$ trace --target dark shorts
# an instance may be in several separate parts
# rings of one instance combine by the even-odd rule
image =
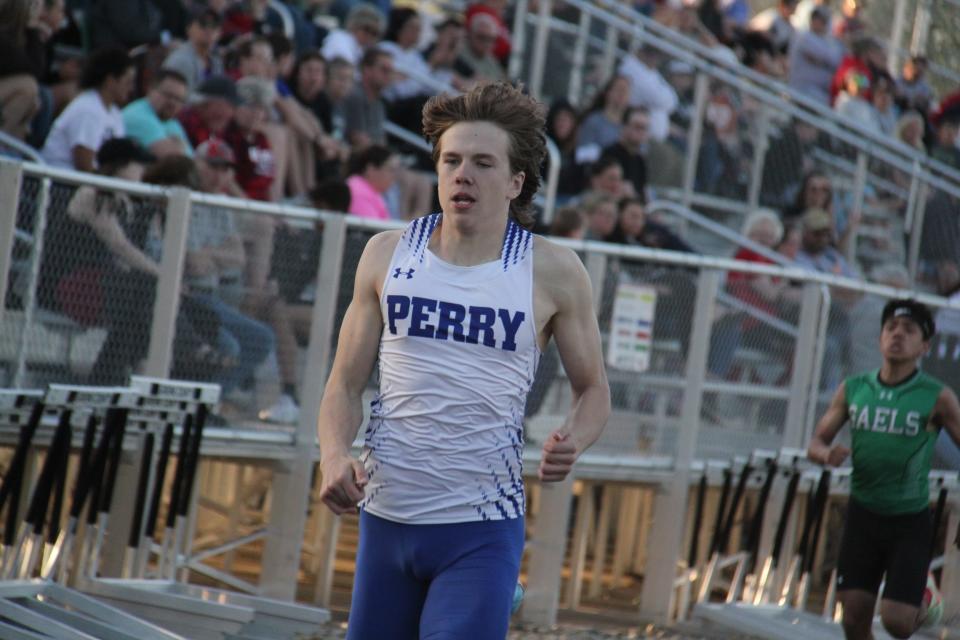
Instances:
[[[883,598],[914,606],[921,604],[928,572],[932,540],[932,518],[929,508],[917,513],[890,516],[874,513],[851,499],[848,507],[847,518],[839,553],[837,590],[862,590],[876,594],[886,573]]]
[[[501,640],[506,637],[524,543],[524,519],[421,525],[395,523],[362,511],[360,515],[360,532],[352,601],[347,634],[348,640]]]

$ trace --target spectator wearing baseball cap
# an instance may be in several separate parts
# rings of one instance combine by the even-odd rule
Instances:
[[[186,30],[187,40],[172,52],[163,63],[163,68],[176,71],[186,78],[190,90],[194,89],[210,76],[224,73],[223,61],[214,47],[220,36],[222,20],[218,12],[206,7],[200,6],[192,9]]]
[[[227,76],[217,75],[204,80],[196,89],[192,98],[192,104],[180,112],[179,119],[191,142],[195,147],[213,136],[222,137],[224,131],[232,119],[239,99],[234,81]]]
[[[832,215],[826,210],[818,208],[810,208],[804,213],[801,219],[802,234],[800,250],[796,257],[796,264],[813,271],[854,278],[858,277],[857,273],[838,250],[834,247],[835,235],[834,220]]]
[[[205,192],[224,195],[232,195],[233,171],[236,163],[233,152],[229,145],[223,140],[213,137],[202,143],[195,151],[195,156],[200,177],[201,189]]]
[[[265,123],[276,96],[275,87],[267,79],[253,77],[247,77],[239,80],[236,85],[238,103],[233,118],[223,133],[223,138],[232,150],[236,161],[235,173],[237,182],[249,198],[266,201],[270,200],[270,191],[276,171],[276,159],[269,141],[259,128]]]

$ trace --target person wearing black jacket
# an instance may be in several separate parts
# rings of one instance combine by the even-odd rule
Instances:
[[[649,113],[644,107],[630,107],[625,111],[620,136],[617,142],[605,148],[602,155],[613,157],[618,161],[623,169],[623,178],[631,183],[635,194],[642,196],[645,192],[647,180],[647,169],[645,157],[649,128]]]

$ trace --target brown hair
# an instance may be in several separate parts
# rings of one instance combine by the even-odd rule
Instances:
[[[508,156],[512,175],[523,172],[525,176],[520,194],[510,204],[509,212],[516,222],[527,227],[532,226],[534,220],[530,210],[532,201],[541,184],[540,170],[546,150],[545,127],[545,110],[541,104],[507,82],[498,82],[479,85],[465,94],[454,96],[446,94],[431,97],[423,108],[423,135],[433,146],[433,161],[436,166],[440,152],[440,138],[450,127],[461,122],[489,122],[501,128],[508,134],[510,141]]]
[[[200,190],[200,179],[198,170],[193,159],[182,155],[171,155],[160,159],[144,171],[143,182],[150,184],[165,186],[183,186],[193,190]]]
[[[566,207],[558,209],[550,229],[551,235],[562,237],[572,237],[573,233],[585,227],[587,223],[585,215],[580,210],[575,207]]]

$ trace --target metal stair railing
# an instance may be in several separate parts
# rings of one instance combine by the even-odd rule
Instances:
[[[640,43],[647,43],[719,81],[732,86],[762,103],[776,107],[780,112],[803,121],[874,157],[880,146],[884,154],[880,159],[904,171],[911,171],[911,162],[916,161],[928,175],[932,186],[960,194],[960,171],[932,159],[894,138],[868,130],[857,123],[839,119],[834,111],[771,77],[763,75],[739,64],[728,64],[713,53],[711,49],[619,3],[610,3],[606,9],[585,0],[565,0],[565,4],[579,10],[582,16],[577,32],[585,38],[589,33],[589,23],[595,19],[608,27],[605,43],[604,62],[609,76],[615,57],[629,52],[618,47],[616,37],[624,34],[632,39],[632,47]],[[552,22],[538,19],[553,0],[541,0],[536,18],[527,14],[527,0],[518,0],[513,33],[520,34],[525,21],[535,22],[537,32],[534,40],[545,39]],[[535,52],[529,75],[531,93],[539,95],[542,70],[538,72],[535,67],[545,65],[545,58]],[[519,72],[526,45],[526,34],[515,37],[510,69]],[[575,50],[575,62],[571,72],[575,76],[583,72],[581,55]]]

